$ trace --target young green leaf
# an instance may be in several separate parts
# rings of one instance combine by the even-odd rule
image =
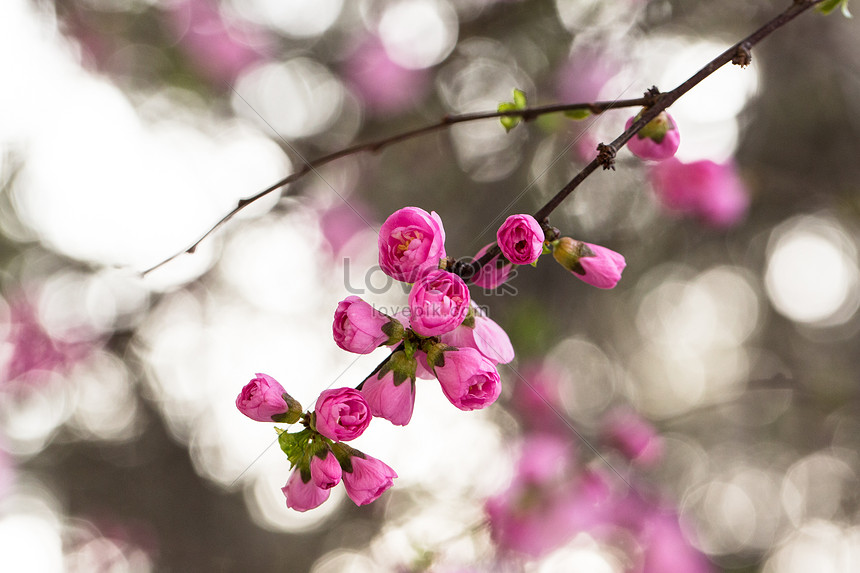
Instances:
[[[504,102],[498,105],[498,112],[521,110],[527,108],[527,99],[525,94],[522,90],[514,89],[513,92],[513,102]],[[519,116],[503,116],[499,118],[501,123],[508,133],[522,120]]]
[[[827,15],[833,11],[838,7],[841,7],[842,14],[847,18],[851,18],[852,16],[848,9],[848,0],[826,0],[818,5],[816,9],[823,14]]]

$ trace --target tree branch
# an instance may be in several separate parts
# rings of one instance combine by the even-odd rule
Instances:
[[[578,173],[539,210],[533,216],[540,222],[544,222],[555,209],[589,176],[601,166],[604,170],[613,168],[615,154],[635,135],[647,124],[699,83],[729,62],[745,65],[751,60],[750,50],[763,39],[807,10],[825,0],[795,0],[791,6],[748,36],[726,50],[673,90],[657,95],[652,103],[633,124],[608,145],[599,144],[597,156]],[[493,245],[481,258],[459,268],[461,276],[465,278],[474,276],[500,252],[497,245]]]
[[[446,115],[437,123],[421,127],[380,139],[348,147],[305,163],[299,170],[252,196],[239,200],[235,207],[186,249],[175,254],[142,272],[144,276],[184,254],[192,254],[202,242],[246,207],[273,192],[303,177],[309,173],[329,163],[344,157],[364,152],[375,153],[391,145],[414,138],[446,129],[456,124],[488,119],[497,119],[503,117],[519,117],[526,122],[547,114],[573,111],[586,110],[595,115],[614,108],[645,106],[653,100],[653,93],[648,96],[623,100],[586,102],[567,104],[556,104],[531,107],[519,110],[493,111]]]

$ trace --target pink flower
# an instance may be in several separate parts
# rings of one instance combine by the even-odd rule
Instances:
[[[481,270],[472,278],[472,282],[476,285],[488,289],[494,289],[508,280],[512,267],[509,261],[508,261],[500,255],[497,255],[481,268]],[[474,260],[480,259],[493,244],[492,243],[481,248],[475,256]]]
[[[650,173],[654,191],[660,204],[669,211],[681,214],[695,216],[707,224],[716,227],[729,227],[742,219],[747,211],[749,203],[748,193],[736,170],[734,163],[725,163],[721,164],[708,160],[684,163],[675,158],[652,165]]]
[[[428,273],[412,286],[408,299],[410,314],[410,322],[412,330],[418,334],[425,337],[441,335],[454,329],[461,324],[467,315],[470,303],[470,295],[467,285],[458,275],[442,270],[436,270]]]
[[[554,258],[564,267],[570,271],[581,280],[598,288],[607,289],[614,288],[620,279],[623,270],[626,266],[626,261],[622,255],[604,247],[563,237],[556,244],[553,251]]]
[[[269,422],[276,421],[272,418],[288,413],[289,406],[284,396],[287,392],[275,379],[265,374],[257,373],[257,377],[244,386],[236,400],[236,406],[241,413],[256,421]]]
[[[330,450],[325,450],[325,458],[321,458],[317,455],[312,456],[310,464],[310,472],[313,483],[319,488],[326,490],[330,489],[340,483],[342,474],[342,469],[334,455]]]
[[[585,282],[600,289],[609,289],[614,288],[620,279],[622,272],[626,266],[626,260],[621,254],[604,247],[587,243],[585,244],[594,252],[594,256],[588,256],[580,258],[580,264],[585,271],[581,274],[575,271],[575,275]]]
[[[609,414],[604,421],[602,433],[606,442],[617,449],[630,460],[645,465],[650,465],[659,461],[663,454],[662,442],[655,429],[648,421],[640,417],[635,411],[624,409],[618,409]]]
[[[351,463],[351,471],[343,472],[343,480],[347,494],[354,503],[359,506],[368,504],[376,500],[388,489],[393,485],[393,479],[398,477],[394,470],[381,461],[365,454],[354,455],[349,458]]]
[[[674,120],[667,112],[662,112],[628,141],[627,146],[633,154],[642,159],[661,161],[674,156],[680,144],[680,133]],[[629,129],[639,116],[629,118],[624,129]]]
[[[389,340],[390,336],[384,332],[383,328],[391,322],[391,318],[377,310],[357,296],[350,296],[339,303],[334,315],[333,330],[333,336],[336,343],[341,349],[360,354],[368,354]]]
[[[389,370],[385,374],[373,375],[364,382],[361,391],[369,405],[373,416],[380,417],[387,419],[393,424],[403,426],[407,425],[411,419],[413,413],[415,397],[415,382],[409,379],[402,380],[400,384],[395,384],[394,370]]]
[[[335,441],[348,441],[356,438],[362,434],[368,426],[372,418],[370,408],[365,399],[359,391],[351,388],[340,388],[322,391],[315,405],[315,430],[324,436]]]
[[[465,411],[481,409],[493,403],[500,396],[501,386],[500,377],[493,363],[479,352],[472,348],[465,347],[457,350],[448,350],[443,353],[443,363],[436,365],[434,370],[442,388],[443,392],[450,402],[458,408]]]
[[[497,239],[499,247],[506,258],[514,264],[530,264],[536,261],[542,253],[544,238],[544,233],[539,223],[530,215],[524,214],[510,215],[497,231]]]
[[[295,510],[301,512],[316,508],[328,499],[330,494],[330,489],[325,489],[318,487],[312,479],[304,481],[298,468],[295,468],[291,474],[282,490],[286,498],[286,503],[287,507]]]
[[[474,326],[470,327],[462,324],[452,331],[441,336],[441,342],[454,347],[461,348],[467,347],[476,349],[494,364],[506,364],[514,359],[514,350],[507,334],[500,326],[491,319],[481,314],[476,313],[474,317]]]
[[[427,271],[437,268],[440,260],[446,256],[444,245],[445,235],[441,220],[435,212],[429,213],[417,207],[405,207],[393,213],[383,224],[380,230],[378,242],[379,252],[379,263],[384,272],[394,279],[413,284]]]

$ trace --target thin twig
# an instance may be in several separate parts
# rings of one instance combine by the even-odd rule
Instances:
[[[613,108],[646,106],[650,101],[649,96],[616,101],[583,102],[568,104],[555,104],[531,107],[519,110],[493,111],[446,115],[438,122],[380,139],[348,147],[303,164],[300,169],[256,194],[238,201],[237,205],[199,238],[187,248],[145,270],[142,274],[146,275],[184,254],[192,254],[202,242],[246,207],[271,193],[296,181],[313,171],[329,163],[344,157],[364,152],[375,153],[391,145],[414,138],[446,129],[456,124],[488,119],[497,119],[503,117],[519,117],[525,122],[531,121],[540,116],[555,113],[584,110],[596,115]]]

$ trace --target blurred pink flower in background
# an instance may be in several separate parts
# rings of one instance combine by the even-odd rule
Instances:
[[[670,212],[697,217],[706,224],[715,227],[729,227],[740,221],[745,215],[749,205],[749,194],[733,162],[717,163],[706,159],[686,164],[674,157],[650,166],[650,176],[655,194],[659,203]]]
[[[381,114],[402,112],[419,103],[424,97],[430,85],[429,71],[425,69],[409,69],[402,67],[391,60],[380,40],[375,37],[369,37],[350,54],[344,65],[344,75],[347,83],[371,112]]]
[[[560,367],[549,361],[527,363],[523,366],[513,380],[514,384],[511,402],[517,416],[528,430],[532,431],[553,432],[564,432],[569,431],[563,418],[564,414],[561,395],[561,386],[565,380],[564,372]]]
[[[49,380],[51,372],[66,373],[73,365],[89,356],[99,343],[95,338],[95,333],[86,333],[86,326],[82,325],[66,339],[62,339],[49,333],[39,319],[37,307],[22,295],[10,298],[7,313],[0,313],[0,371],[0,392],[4,389],[20,390],[28,386],[40,384]]]
[[[573,449],[564,441],[552,435],[532,435],[525,438],[522,444],[522,451],[512,483],[508,489],[487,501],[485,509],[488,516],[493,540],[506,552],[512,551],[538,557],[565,543],[580,531],[589,529],[605,521],[609,491],[598,475],[588,472],[578,473],[574,471]]]
[[[350,241],[362,231],[373,230],[379,226],[367,207],[358,197],[350,196],[347,200],[338,202],[328,208],[322,209],[319,213],[319,227],[322,233],[325,248],[331,255],[332,259],[343,257],[355,256],[360,250],[360,245],[350,245]]]
[[[605,443],[615,448],[631,461],[646,466],[654,465],[663,457],[663,443],[654,426],[632,409],[624,408],[619,408],[606,415],[603,421],[602,436]]]
[[[217,3],[210,0],[179,0],[171,5],[167,13],[168,17],[167,28],[176,37],[179,46],[198,70],[212,82],[232,84],[240,73],[249,66],[263,59],[271,44],[271,39],[260,29],[248,23],[228,20],[219,8]]]

